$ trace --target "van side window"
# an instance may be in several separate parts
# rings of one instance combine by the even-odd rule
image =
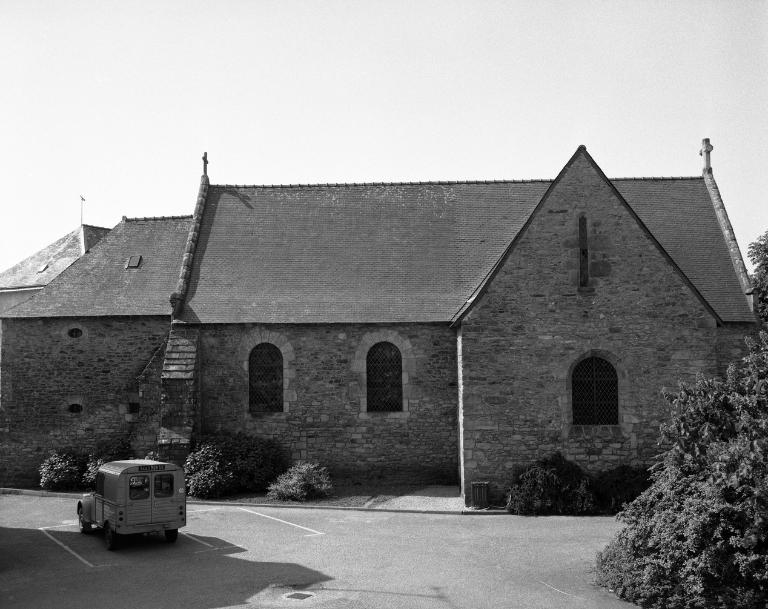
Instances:
[[[172,497],[173,493],[173,474],[156,474],[154,481],[154,496],[158,498]]]
[[[149,498],[149,476],[143,475],[137,475],[135,476],[130,476],[129,481],[129,499],[134,500],[139,500]]]
[[[104,492],[104,488],[105,474],[102,472],[98,472],[96,476],[96,493],[103,496]]]

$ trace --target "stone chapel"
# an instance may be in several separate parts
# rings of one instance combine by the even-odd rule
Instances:
[[[294,460],[316,460],[341,478],[462,484],[486,480],[497,497],[509,483],[514,469],[557,451],[590,471],[649,462],[658,452],[658,428],[669,412],[660,392],[698,374],[723,375],[728,363],[745,352],[744,337],[757,329],[749,279],[712,172],[709,141],[704,139],[702,176],[609,179],[581,145],[554,179],[494,181],[247,186],[210,184],[206,156],[196,204],[190,217],[126,218],[30,299],[0,313],[0,486],[35,484],[38,466],[50,448],[88,445],[107,438],[129,438],[137,456],[156,449],[166,458],[182,460],[195,435],[229,429],[278,440]]]

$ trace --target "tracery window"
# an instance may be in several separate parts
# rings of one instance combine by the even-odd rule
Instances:
[[[249,356],[249,408],[251,412],[283,412],[283,357],[279,348],[270,343],[261,343],[252,350]]]
[[[367,411],[403,411],[402,358],[400,351],[395,345],[389,342],[380,342],[373,345],[369,350],[366,357],[367,397]]]
[[[618,425],[618,378],[617,373],[613,365],[605,359],[593,356],[580,361],[573,369],[571,380],[572,386],[572,409],[574,425]]]

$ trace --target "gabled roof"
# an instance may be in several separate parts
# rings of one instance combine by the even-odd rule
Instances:
[[[68,267],[82,255],[83,250],[94,246],[110,229],[86,225],[82,225],[76,229],[31,256],[0,273],[0,290],[41,287],[46,285]]]
[[[170,315],[169,295],[174,289],[191,220],[190,215],[177,217],[124,219],[94,247],[32,298],[3,313],[2,317],[50,317],[148,315]],[[141,264],[136,268],[125,269],[130,256],[141,256]]]
[[[527,181],[449,182],[275,186],[210,186],[202,213],[200,231],[186,301],[179,319],[186,322],[233,323],[434,322],[452,320],[484,281],[528,219],[552,182],[548,180]],[[739,283],[704,181],[700,178],[624,178],[613,181],[616,189],[703,298],[723,321],[755,321]]]
[[[613,189],[620,203],[628,207],[629,211],[696,296],[719,321],[755,323],[755,316],[743,291],[749,283],[722,201],[714,202],[713,196],[719,197],[711,172],[702,177],[622,178],[611,180],[604,174],[584,146],[580,146],[552,183],[521,229],[509,243],[503,255],[499,257],[483,280],[453,317],[454,323],[462,319],[484,291],[534,216],[560,180],[578,158],[583,158],[591,165],[600,179]],[[719,205],[724,217],[720,219],[714,208]],[[726,242],[729,235],[733,240],[733,251]]]

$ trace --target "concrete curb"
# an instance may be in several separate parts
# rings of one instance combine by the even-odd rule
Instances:
[[[188,497],[187,502],[191,505],[211,505],[245,507],[268,508],[307,509],[317,509],[341,511],[353,511],[391,513],[406,513],[444,515],[495,515],[507,513],[501,510],[475,510],[469,509],[455,510],[409,509],[381,508],[357,506],[328,506],[315,504],[257,503],[234,501],[214,501],[197,499]],[[67,493],[41,490],[4,488],[0,488],[0,495],[23,495],[45,497],[79,499],[85,493]]]
[[[427,510],[409,509],[377,508],[358,506],[330,506],[315,504],[311,504],[261,503],[255,503],[230,501],[216,501],[193,499],[188,498],[188,504],[205,505],[232,506],[243,507],[266,508],[309,509],[316,509],[342,511],[356,511],[390,513],[410,513],[427,514],[450,515],[461,515],[464,511],[452,510]]]
[[[23,495],[45,497],[52,497],[77,499],[81,499],[84,493],[70,493],[41,490],[25,489],[3,488],[0,487],[0,495]]]

